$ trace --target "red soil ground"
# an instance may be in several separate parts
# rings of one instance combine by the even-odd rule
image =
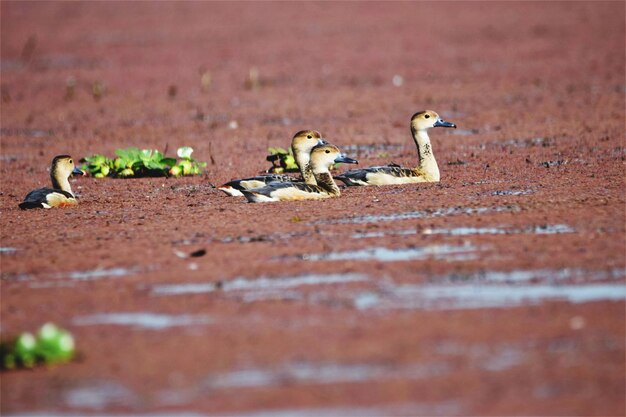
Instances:
[[[485,3],[75,3],[1,2],[1,81],[2,85],[0,188],[1,334],[3,341],[52,320],[75,335],[80,357],[66,366],[2,372],[1,413],[63,414],[172,412],[267,415],[525,415],[625,415],[625,285],[624,158],[625,31],[623,2]],[[349,188],[333,200],[257,205],[223,195],[211,185],[265,170],[267,146],[287,146],[294,131],[315,128],[365,166],[392,162],[415,165],[416,155],[408,126],[410,115],[427,107],[460,127],[456,130],[433,129],[431,136],[442,173],[441,183],[373,188]],[[95,153],[112,155],[118,147],[174,148],[192,145],[196,159],[210,162],[205,175],[185,178],[110,179],[78,178],[71,180],[81,205],[70,209],[20,211],[16,206],[30,189],[48,184],[47,166],[54,155],[68,152],[77,158]],[[260,87],[246,86],[251,67],[259,69]],[[91,92],[94,81],[104,84],[104,95],[96,100]],[[68,78],[77,80],[73,97],[65,97]],[[180,257],[199,249],[208,251],[202,257]],[[200,75],[208,71],[212,82],[203,88]]]

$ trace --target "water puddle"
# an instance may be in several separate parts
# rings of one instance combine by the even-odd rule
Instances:
[[[516,229],[500,227],[478,227],[480,228],[470,227],[444,228],[426,229],[421,233],[431,235],[439,235],[437,234],[456,236],[476,235],[495,234],[552,234],[573,233],[576,231],[569,226],[564,224],[557,224],[553,225],[547,225],[533,226],[524,228]]]
[[[17,248],[11,247],[0,247],[0,254],[14,254],[17,250]]]
[[[457,236],[480,235],[503,234],[551,234],[572,233],[576,230],[565,224],[557,224],[555,225],[542,225],[516,229],[502,226],[492,227],[467,227],[445,228],[408,229],[400,230],[365,232],[359,232],[353,233],[350,237],[354,239],[371,238],[381,238],[387,236],[402,236],[415,235],[421,233],[425,235],[444,235]]]
[[[319,221],[318,224],[348,224],[371,223],[405,220],[448,216],[453,215],[467,214],[469,215],[516,211],[520,209],[515,206],[497,206],[495,207],[458,207],[444,208],[432,210],[414,211],[381,215],[369,215],[338,219],[327,221]]]
[[[117,382],[104,380],[88,383],[83,386],[69,390],[63,393],[64,401],[65,405],[71,408],[98,410],[103,410],[109,407],[122,406],[130,406],[136,403],[138,399],[128,388]]]
[[[546,269],[540,270],[489,271],[483,271],[468,273],[457,273],[442,277],[433,278],[431,281],[441,283],[441,282],[454,283],[464,282],[479,283],[515,283],[538,282],[554,284],[566,282],[575,283],[586,283],[596,281],[612,281],[623,280],[626,275],[626,271],[621,268],[617,268],[606,270],[591,271],[577,268],[563,268],[565,269],[553,270]]]
[[[350,237],[354,239],[369,238],[381,238],[387,236],[404,236],[415,235],[420,232],[416,229],[408,229],[404,230],[393,231],[379,232],[359,232],[353,233]]]
[[[131,268],[115,267],[116,268],[104,269],[98,269],[83,271],[75,271],[56,275],[57,278],[68,278],[79,281],[88,281],[106,278],[117,278],[135,274],[141,270],[136,267]]]
[[[188,326],[206,325],[212,322],[208,316],[200,315],[172,315],[148,313],[103,313],[74,318],[72,324],[79,326],[110,325],[128,326],[145,329],[156,330],[161,330],[173,327]]]
[[[522,305],[537,304],[547,301],[566,301],[572,303],[581,303],[604,300],[613,301],[621,301],[626,300],[626,286],[622,284],[557,285],[473,285],[469,284],[457,285],[393,285],[387,285],[382,293],[365,292],[353,298],[353,303],[356,309],[408,309],[441,310],[494,308],[509,308]]]
[[[495,191],[490,194],[493,196],[514,196],[527,195],[535,193],[535,191],[530,189],[526,189],[528,190],[501,190]]]
[[[433,245],[410,248],[391,249],[383,247],[375,247],[349,251],[302,255],[300,258],[304,260],[320,261],[321,260],[331,261],[342,260],[359,260],[363,261],[374,260],[384,262],[433,259],[452,261],[460,261],[476,259],[481,248],[468,244],[458,246],[450,245]]]
[[[251,388],[283,385],[288,382],[302,384],[327,384],[356,383],[394,379],[422,380],[444,375],[450,372],[449,365],[443,362],[404,364],[398,365],[369,363],[348,365],[331,363],[301,363],[289,364],[277,369],[247,369],[209,376],[204,382],[203,387],[210,389]]]
[[[358,282],[365,281],[369,278],[366,275],[353,273],[354,274],[312,274],[290,277],[279,277],[275,278],[267,277],[263,277],[251,279],[245,278],[238,278],[228,281],[221,281],[217,283],[204,283],[170,284],[156,285],[152,287],[152,294],[157,295],[175,295],[208,293],[218,291],[254,291],[279,290],[304,286]]]

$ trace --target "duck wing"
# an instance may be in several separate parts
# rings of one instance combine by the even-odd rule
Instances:
[[[329,196],[328,192],[318,185],[308,184],[301,182],[272,182],[263,187],[241,191],[249,202],[268,202],[281,201],[300,200],[325,198]]]
[[[76,205],[77,202],[74,196],[70,193],[59,189],[45,188],[41,188],[32,191],[27,194],[23,202],[18,205],[21,209],[44,208],[48,208],[69,205]]]
[[[387,178],[386,182],[390,184],[394,183],[396,178],[400,183],[400,179],[417,176],[414,170],[410,168],[404,168],[397,164],[391,164],[383,166],[375,166],[366,168],[350,170],[343,173],[335,177],[336,179],[340,180],[349,186],[355,186],[374,185],[375,178]],[[376,183],[380,186],[379,182]]]
[[[301,180],[293,176],[280,174],[268,174],[233,180],[224,184],[217,188],[229,195],[234,196],[242,196],[241,191],[263,187],[268,184],[274,182],[297,182]]]

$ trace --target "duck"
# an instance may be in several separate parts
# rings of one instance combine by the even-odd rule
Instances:
[[[349,170],[335,177],[349,186],[359,186],[399,184],[426,182],[438,182],[440,178],[440,172],[432,150],[431,142],[427,132],[429,128],[437,127],[456,128],[456,124],[443,120],[435,111],[427,110],[415,113],[411,118],[410,126],[417,149],[419,161],[417,168],[408,168],[395,164],[391,164],[383,166],[375,166],[361,169]]]
[[[76,167],[71,156],[67,155],[58,155],[53,158],[50,171],[50,175],[52,184],[52,188],[42,188],[36,189],[28,193],[23,202],[18,205],[22,209],[47,208],[73,206],[77,205],[78,201],[73,193],[68,179],[72,174],[85,175],[84,172]]]
[[[303,182],[272,182],[263,187],[247,190],[242,190],[243,194],[250,203],[300,200],[314,200],[335,197],[339,197],[341,193],[330,172],[330,167],[336,163],[343,163],[358,164],[357,160],[347,157],[335,146],[331,144],[318,145],[311,150],[310,157],[310,164],[312,173],[316,179],[316,184],[312,184]]]
[[[233,180],[217,188],[231,196],[243,196],[242,190],[257,188],[262,187],[271,182],[285,182],[302,181],[307,184],[316,184],[315,178],[311,170],[310,163],[310,153],[313,148],[318,145],[327,143],[319,131],[313,130],[301,130],[295,134],[292,140],[291,146],[295,161],[300,170],[302,178],[299,180],[293,176],[280,174],[268,174]]]

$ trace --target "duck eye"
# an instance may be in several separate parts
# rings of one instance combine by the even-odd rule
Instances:
[[[330,153],[330,150],[326,150],[325,153],[328,153],[326,154]]]
[[[73,163],[73,162],[70,158],[69,163]]]
[[[431,115],[427,114],[423,117],[427,119],[431,117],[429,116]]]
[[[312,135],[307,135],[308,140],[309,139],[312,139]]]

